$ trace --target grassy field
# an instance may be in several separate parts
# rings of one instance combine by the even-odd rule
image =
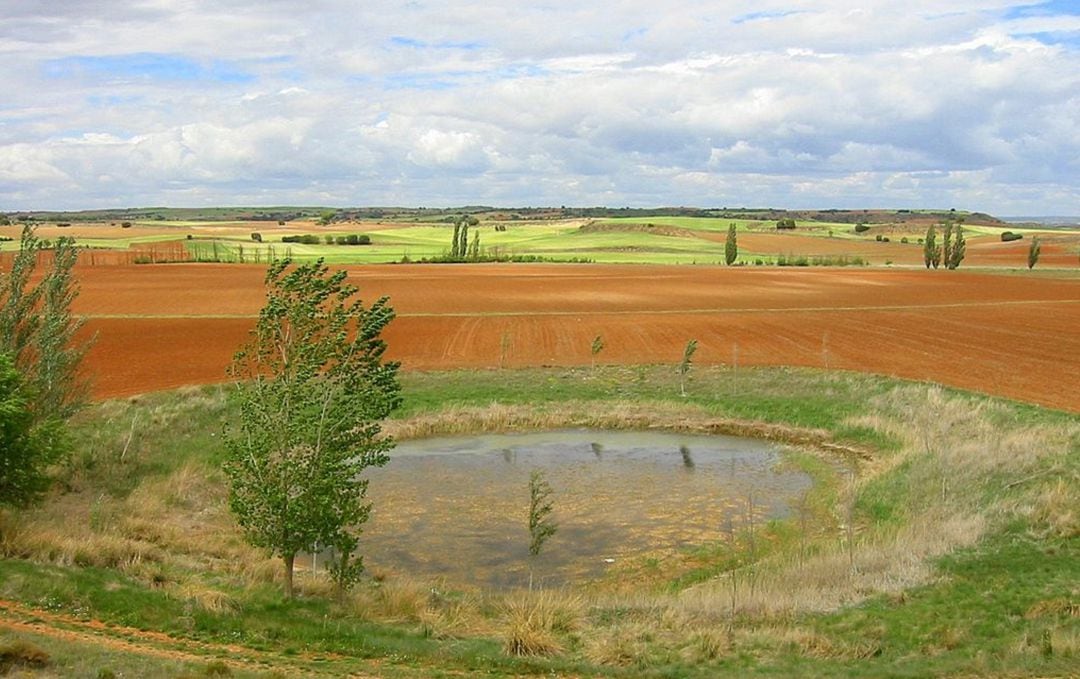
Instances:
[[[191,389],[96,405],[81,415],[75,429],[76,455],[57,474],[57,491],[37,510],[1,516],[0,532],[0,664],[43,653],[50,664],[42,676],[385,676],[389,677],[510,676],[716,677],[721,676],[1068,676],[1080,661],[1080,417],[920,384],[853,374],[787,369],[694,369],[684,398],[673,366],[414,373],[404,375],[405,405],[389,426],[399,439],[449,433],[577,426],[666,429],[764,436],[789,446],[788,461],[811,473],[817,484],[796,517],[728,535],[718,526],[716,540],[623,564],[616,576],[561,589],[486,591],[409,579],[369,579],[342,602],[322,576],[302,573],[298,601],[280,601],[278,563],[244,544],[225,507],[219,432],[233,414],[226,387]]]
[[[798,219],[795,231],[777,232],[775,213],[732,217],[635,214],[631,216],[568,216],[575,211],[547,210],[524,219],[511,211],[487,209],[475,212],[481,222],[470,232],[480,235],[482,252],[489,257],[539,257],[556,261],[585,260],[603,263],[712,264],[723,262],[724,238],[731,223],[740,235],[752,237],[740,244],[739,263],[775,264],[779,256],[823,265],[822,255],[846,255],[872,265],[918,265],[922,261],[919,241],[935,218],[934,214],[867,212],[868,231],[855,232],[856,213],[844,214],[845,221],[824,221],[829,213],[815,213],[815,219]],[[299,260],[321,257],[332,263],[383,263],[446,257],[453,232],[452,215],[446,211],[388,210],[382,218],[367,218],[339,211],[337,220],[325,225],[309,216],[320,212],[312,208],[251,210],[235,209],[173,211],[150,208],[136,211],[122,223],[116,216],[105,222],[98,213],[75,214],[73,222],[41,221],[37,229],[43,239],[69,235],[88,248],[134,253],[131,257],[155,262],[171,258],[153,253],[154,248],[174,250],[181,241],[195,260],[212,251],[218,261],[260,261],[287,251]],[[978,248],[995,245],[1004,230],[1043,235],[1059,253],[1070,253],[1069,266],[1080,266],[1080,230],[1024,228],[973,215],[962,215],[972,220],[963,226],[970,239],[981,239],[965,266],[1025,266],[1022,252],[1005,260],[978,258]],[[337,236],[366,233],[372,244],[361,246],[283,244],[282,237],[298,235]],[[20,225],[0,226],[0,236],[17,239]],[[11,251],[17,242],[0,242],[0,251]],[[878,238],[889,238],[889,248],[874,244]],[[64,214],[41,214],[42,218],[62,219]],[[283,219],[259,218],[280,212]],[[262,237],[262,243],[251,240],[254,232]],[[900,248],[901,238],[910,241]]]

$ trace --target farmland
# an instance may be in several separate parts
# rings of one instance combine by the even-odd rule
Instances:
[[[718,217],[653,216],[627,217],[574,217],[548,216],[543,219],[513,220],[500,211],[477,212],[478,225],[470,232],[480,238],[480,251],[488,258],[532,257],[555,261],[585,261],[599,263],[715,264],[723,261],[724,240],[729,225],[737,226],[740,246],[739,262],[747,266],[778,263],[873,265],[903,267],[923,265],[922,239],[927,229],[944,215],[890,214],[867,213],[866,230],[857,232],[853,222],[804,220],[793,230],[777,230],[771,214]],[[97,264],[200,260],[239,262],[264,262],[273,257],[288,255],[299,260],[319,257],[336,264],[380,263],[429,260],[447,255],[453,228],[444,218],[345,220],[324,224],[307,218],[293,221],[147,220],[128,222],[42,222],[38,232],[44,239],[68,235],[90,250],[84,258]],[[1024,268],[1029,240],[1038,235],[1043,245],[1039,268],[1080,268],[1080,229],[1017,228],[991,218],[970,216],[964,227],[969,244],[965,267]],[[328,245],[327,240],[351,234],[368,236],[369,246]],[[1001,233],[1008,230],[1025,235],[1025,239],[1002,243]],[[283,237],[312,236],[318,243],[284,243]],[[0,227],[0,235],[17,239],[19,226]]]
[[[391,354],[408,370],[587,365],[591,338],[603,334],[607,345],[600,360],[614,364],[674,363],[688,338],[700,340],[698,359],[705,364],[754,366],[789,365],[859,371],[937,382],[1080,412],[1080,383],[1065,376],[1080,369],[1080,283],[1076,277],[1006,276],[980,272],[836,268],[806,269],[571,265],[463,265],[352,266],[347,269],[367,300],[389,295],[399,316],[387,333]],[[99,399],[224,380],[226,365],[252,325],[263,300],[261,267],[245,265],[174,264],[86,267],[80,270],[82,291],[74,310],[87,318],[86,332],[98,337],[86,361]]]
[[[445,255],[452,227],[435,220],[235,220],[225,211],[213,221],[142,219],[127,227],[101,220],[39,227],[43,238],[71,235],[85,247],[74,270],[81,290],[72,307],[92,344],[81,368],[92,383],[93,403],[71,423],[75,454],[55,471],[57,488],[40,507],[0,516],[0,651],[5,659],[45,648],[59,676],[603,676],[626,677],[973,675],[1067,676],[1080,652],[1075,602],[1080,398],[1080,231],[1020,229],[1045,243],[1036,271],[1025,268],[1028,240],[1001,242],[1004,226],[990,220],[965,226],[969,252],[960,271],[925,270],[918,238],[937,217],[869,215],[869,230],[855,234],[851,221],[813,221],[783,233],[759,217],[559,215],[525,222],[492,215],[475,226],[489,254],[542,258],[539,262],[420,263]],[[380,565],[373,552],[368,577],[340,600],[323,574],[300,570],[297,601],[280,601],[280,564],[246,543],[228,508],[221,431],[238,417],[225,370],[263,306],[265,261],[283,255],[327,259],[346,272],[367,303],[387,295],[398,315],[385,332],[389,358],[401,361],[404,405],[386,425],[398,440],[468,434],[578,428],[751,436],[779,445],[780,467],[803,475],[809,488],[790,517],[764,520],[757,488],[729,498],[722,516],[707,491],[674,527],[658,525],[656,534],[681,537],[578,570],[562,587],[518,588],[525,565],[504,573],[489,553],[470,554],[497,586],[458,580],[407,565],[439,560],[421,552],[402,564]],[[499,518],[512,544],[520,499],[469,499],[437,525],[440,558],[463,548],[454,531]],[[562,559],[589,546],[561,542],[594,516],[567,485],[554,512],[564,527],[548,548]],[[375,508],[393,532],[427,500],[405,486]],[[641,481],[663,496],[664,475],[627,476],[615,490],[593,490],[614,503]],[[720,266],[727,227],[738,227],[741,266]],[[674,370],[691,338],[699,343],[686,385]],[[368,234],[371,246],[327,245],[326,235]],[[282,243],[289,235],[319,235],[319,244]],[[687,498],[679,496],[663,511],[677,518]],[[513,465],[504,450],[494,464]],[[433,499],[426,512],[449,506]]]

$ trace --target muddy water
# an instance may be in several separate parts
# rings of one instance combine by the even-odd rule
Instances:
[[[756,524],[785,514],[811,484],[804,473],[782,468],[779,450],[766,443],[749,439],[650,432],[569,430],[535,433],[438,438],[399,443],[387,467],[367,471],[373,511],[360,546],[369,571],[444,579],[447,583],[493,587],[524,586],[529,578],[528,531],[529,475],[534,468],[542,471],[552,488],[553,516],[559,528],[532,564],[532,571],[547,584],[575,583],[594,578],[630,558],[693,546],[723,538],[732,524],[737,529],[747,524],[751,506]]]

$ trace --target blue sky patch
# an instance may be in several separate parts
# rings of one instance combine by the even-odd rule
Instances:
[[[238,83],[254,81],[254,76],[225,61],[219,60],[203,62],[181,55],[154,53],[137,53],[121,55],[84,56],[71,56],[44,62],[43,73],[49,78],[76,78],[83,77],[108,80],[149,80],[166,82],[205,81],[228,83]]]
[[[1080,3],[1075,0],[1048,0],[1044,2],[1032,2],[1010,7],[1005,14],[1005,19],[1014,19],[1041,16],[1080,15]]]
[[[777,11],[767,11],[753,12],[735,17],[730,21],[734,24],[739,24],[751,22],[787,17],[793,15],[805,13],[805,11],[799,10],[779,10]]]

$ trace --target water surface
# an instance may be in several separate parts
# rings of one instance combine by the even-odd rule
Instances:
[[[811,484],[806,474],[782,467],[779,449],[759,440],[662,432],[563,430],[534,433],[465,436],[399,442],[387,467],[366,471],[373,510],[359,547],[370,571],[445,579],[448,583],[500,587],[525,585],[531,568],[547,584],[578,582],[597,577],[626,559],[698,545],[723,538],[732,526],[737,530],[747,523],[752,505],[755,523],[785,515]],[[530,565],[528,527],[529,479],[532,469],[540,469],[552,487],[553,517],[560,528]]]

